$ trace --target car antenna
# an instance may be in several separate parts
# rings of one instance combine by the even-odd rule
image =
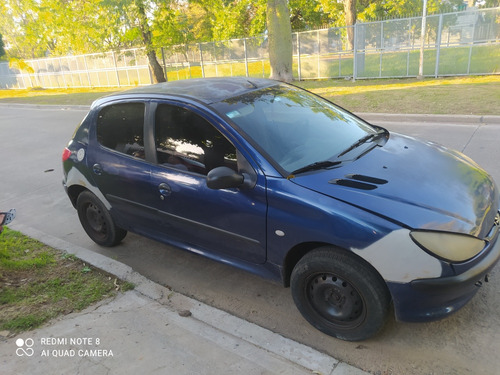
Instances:
[[[253,87],[251,88],[257,89],[258,88],[256,84],[255,86],[255,83],[254,83],[249,80],[246,81]]]

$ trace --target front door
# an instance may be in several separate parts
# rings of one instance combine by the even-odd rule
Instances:
[[[157,156],[156,166],[152,168],[151,183],[158,193],[157,207],[162,225],[162,233],[170,237],[173,242],[179,241],[182,247],[187,247],[194,251],[215,257],[234,258],[255,263],[264,263],[266,259],[266,217],[267,207],[264,176],[257,173],[247,160],[224,135],[205,118],[189,109],[173,104],[159,103],[155,115],[155,144]],[[210,170],[220,166],[224,166],[252,175],[256,182],[253,187],[216,190],[209,189],[206,184],[206,175]]]

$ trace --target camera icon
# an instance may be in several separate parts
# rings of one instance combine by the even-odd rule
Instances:
[[[16,354],[18,356],[26,356],[30,357],[33,356],[34,352],[33,348],[32,348],[34,344],[34,340],[30,338],[24,339],[20,338],[16,340],[16,347],[17,345]]]

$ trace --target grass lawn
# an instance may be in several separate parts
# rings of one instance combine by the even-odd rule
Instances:
[[[420,114],[424,113],[433,114],[500,115],[500,75],[483,76],[459,77],[420,80],[414,79],[393,79],[359,80],[355,82],[342,79],[335,79],[296,81],[295,84],[327,98],[352,112],[367,112]],[[90,105],[93,100],[115,91],[125,90],[122,88],[104,88],[82,89],[71,88],[63,89],[0,90],[0,103],[18,103],[68,105]]]
[[[57,316],[81,310],[96,302],[114,295],[120,290],[124,291],[133,288],[132,284],[123,282],[84,263],[77,258],[49,247],[18,232],[4,228],[4,232],[0,236],[0,330],[3,336],[35,328]]]
[[[90,105],[95,99],[124,89],[116,88],[73,88],[61,89],[43,89],[39,88],[35,89],[0,89],[0,103],[22,103],[42,105]]]
[[[479,115],[500,115],[500,75],[488,76],[458,77],[435,79],[391,79],[347,81],[343,80],[301,81],[298,85],[314,92],[353,112],[397,113],[418,114],[448,114]]]

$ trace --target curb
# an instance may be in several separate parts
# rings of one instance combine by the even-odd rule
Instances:
[[[164,307],[175,312],[179,312],[187,308],[191,313],[191,318],[195,319],[200,324],[206,324],[210,328],[204,332],[211,332],[216,342],[221,333],[232,336],[267,352],[271,353],[317,374],[334,375],[369,375],[368,373],[355,367],[351,366],[323,353],[254,324],[162,286],[144,277],[127,265],[102,255],[21,224],[14,224],[9,227],[59,250],[72,254],[91,265],[135,285],[135,291],[159,303]]]
[[[488,115],[483,116],[473,115],[446,115],[424,114],[398,114],[376,113],[356,113],[357,116],[370,122],[386,122],[391,123],[395,122],[402,123],[420,123],[424,124],[437,123],[443,125],[485,125],[489,124],[494,125],[500,124],[500,116]]]
[[[40,110],[76,110],[87,111],[90,109],[90,105],[53,105],[18,103],[4,103],[0,102],[0,108],[4,107],[8,108],[12,108]]]

